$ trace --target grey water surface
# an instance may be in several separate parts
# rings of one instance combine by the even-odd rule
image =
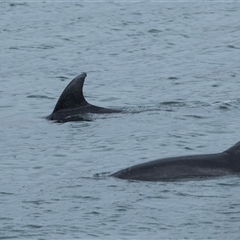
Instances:
[[[222,152],[240,140],[240,1],[224,2],[207,1],[203,2],[134,2],[112,1],[105,2],[1,1],[0,6],[0,64],[0,161],[1,165],[0,184],[0,239],[240,239],[240,178],[230,177],[199,181],[153,182],[126,181],[107,177],[113,172],[129,166],[163,157]],[[126,110],[124,114],[93,116],[91,122],[73,122],[61,124],[44,119],[53,109],[59,96],[68,83],[81,72],[88,72],[83,92],[90,103],[100,106]]]

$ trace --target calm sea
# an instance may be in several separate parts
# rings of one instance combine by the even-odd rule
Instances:
[[[240,140],[239,130],[240,110],[240,1],[168,2],[131,1],[83,2],[45,1],[1,1],[0,6],[0,114],[1,118],[0,131],[0,239],[193,239],[240,239],[240,179],[236,177],[221,178],[203,181],[175,182],[148,182],[126,181],[107,177],[110,173],[132,165],[164,157],[222,152]],[[45,116],[51,113],[61,92],[74,77],[83,71],[88,73],[84,88],[86,99],[95,105],[126,110],[125,114],[92,116],[92,122],[77,122],[58,124],[46,120]]]

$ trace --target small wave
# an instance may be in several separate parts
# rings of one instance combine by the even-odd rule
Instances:
[[[31,224],[30,225],[26,225],[22,227],[25,228],[29,228],[36,229],[41,228],[43,227],[39,225],[35,225]]]
[[[10,108],[15,106],[9,105],[3,105],[1,106],[0,104],[0,108]]]
[[[173,111],[180,108],[185,108],[187,107],[187,103],[186,102],[176,101],[165,101],[158,104],[159,111],[160,110],[169,111]]]
[[[56,78],[58,78],[62,81],[69,79],[68,78],[63,76],[59,76]]]
[[[161,102],[160,105],[164,106],[168,105],[167,106],[171,105],[169,106],[184,106],[187,104],[183,102],[173,101],[164,101],[166,102]]]
[[[56,99],[54,98],[43,95],[28,95],[27,98],[31,98],[44,99]]]
[[[196,119],[204,119],[209,118],[209,117],[197,115],[186,115],[184,116]]]
[[[151,29],[147,31],[150,33],[158,33],[162,32],[162,30],[156,29]]]
[[[94,179],[101,179],[99,178],[103,179],[102,178],[110,177],[108,176],[112,173],[108,172],[101,172],[103,173],[98,173],[94,174],[93,178],[94,176]]]
[[[226,111],[234,109],[238,109],[239,107],[239,100],[233,100],[231,101],[217,102],[213,104],[214,107],[215,105],[217,109],[221,110]]]
[[[12,193],[4,192],[0,192],[1,195],[15,195]]]
[[[14,2],[16,3],[10,3],[9,5],[10,7],[21,6],[28,6],[28,5],[25,1],[25,3]]]
[[[43,45],[35,46],[12,46],[8,48],[11,50],[18,50],[33,49],[39,49],[41,50],[46,49],[50,49],[55,48],[54,46],[42,44]]]
[[[52,49],[55,47],[51,45],[47,45],[43,44],[42,45],[35,47],[32,48],[43,49]]]
[[[227,47],[229,48],[236,49],[240,49],[240,47],[236,47],[232,45],[228,45]]]

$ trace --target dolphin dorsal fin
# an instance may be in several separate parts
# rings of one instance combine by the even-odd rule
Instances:
[[[80,107],[85,105],[88,104],[83,95],[83,92],[82,92],[84,81],[87,75],[86,73],[82,73],[76,77],[69,83],[60,96],[53,111],[54,112],[65,109],[70,109]]]
[[[239,154],[240,156],[240,141],[238,142],[234,145],[228,149],[227,148],[226,152],[234,154]]]

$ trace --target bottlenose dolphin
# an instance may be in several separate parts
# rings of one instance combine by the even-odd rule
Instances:
[[[213,177],[231,175],[240,175],[240,141],[227,150],[221,153],[212,154],[196,155],[182,156],[178,157],[166,158],[161,159],[144,163],[127,168],[114,173],[110,175],[117,178],[124,179],[147,181],[164,181],[186,179],[197,179]]]
[[[118,110],[117,110],[100,107],[89,104],[85,99],[83,95],[83,89],[84,81],[87,75],[86,73],[82,73],[76,77],[69,83],[60,96],[52,113],[48,116],[47,117],[48,120],[56,120],[61,122],[74,121],[84,120],[84,115],[88,113],[95,113],[99,114],[108,113],[117,113],[122,111]]]

